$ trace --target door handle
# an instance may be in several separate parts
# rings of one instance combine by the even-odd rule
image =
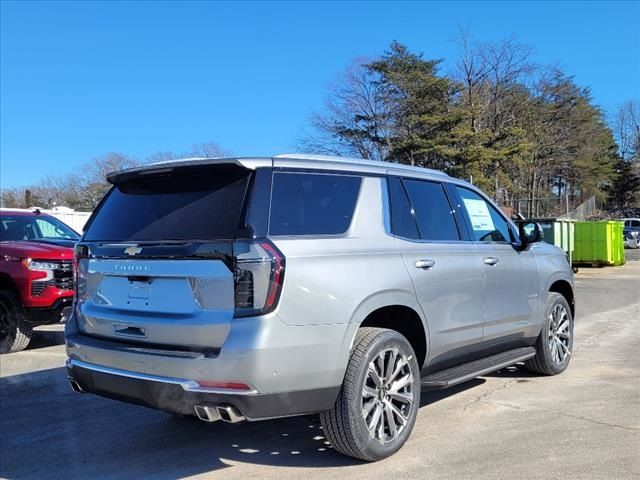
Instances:
[[[495,257],[485,257],[483,260],[484,264],[491,266],[493,266],[499,263],[499,259]]]
[[[436,262],[434,260],[428,259],[424,259],[420,260],[416,260],[414,264],[416,268],[425,269],[429,269],[434,267]]]

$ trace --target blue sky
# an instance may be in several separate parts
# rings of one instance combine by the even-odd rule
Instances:
[[[533,46],[537,62],[559,64],[576,77],[578,84],[591,87],[595,102],[609,112],[625,100],[640,99],[640,3],[636,2],[450,2],[259,3],[51,2],[2,2],[0,14],[0,186],[7,187],[34,183],[47,174],[65,173],[96,156],[115,151],[143,158],[160,151],[186,152],[194,144],[214,141],[238,155],[268,155],[293,150],[310,113],[322,107],[326,86],[357,56],[378,56],[394,38],[431,58],[444,58],[444,72],[451,68],[456,51],[454,40],[461,26],[481,41],[499,40],[515,34],[520,42]]]

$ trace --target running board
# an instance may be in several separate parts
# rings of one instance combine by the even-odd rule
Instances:
[[[421,385],[423,389],[444,389],[467,381],[479,376],[484,375],[514,364],[515,363],[527,360],[535,356],[535,349],[532,347],[524,347],[507,351],[467,363],[441,371],[431,374],[421,379]]]

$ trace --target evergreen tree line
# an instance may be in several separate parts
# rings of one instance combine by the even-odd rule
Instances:
[[[438,169],[476,184],[503,205],[511,206],[528,216],[558,214],[592,196],[611,207],[625,208],[633,204],[640,189],[638,117],[638,104],[630,102],[621,107],[618,117],[608,124],[603,111],[594,104],[588,88],[580,87],[563,69],[533,64],[531,49],[511,39],[495,43],[474,44],[463,33],[458,44],[459,52],[453,73],[446,75],[441,72],[442,60],[429,59],[395,41],[378,59],[355,61],[329,89],[324,110],[311,116],[311,128],[303,136],[301,143],[305,150],[321,153],[355,156]]]

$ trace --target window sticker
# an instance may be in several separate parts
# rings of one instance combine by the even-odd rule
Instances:
[[[495,227],[487,205],[484,200],[462,198],[471,221],[473,230],[478,231],[494,231]]]

